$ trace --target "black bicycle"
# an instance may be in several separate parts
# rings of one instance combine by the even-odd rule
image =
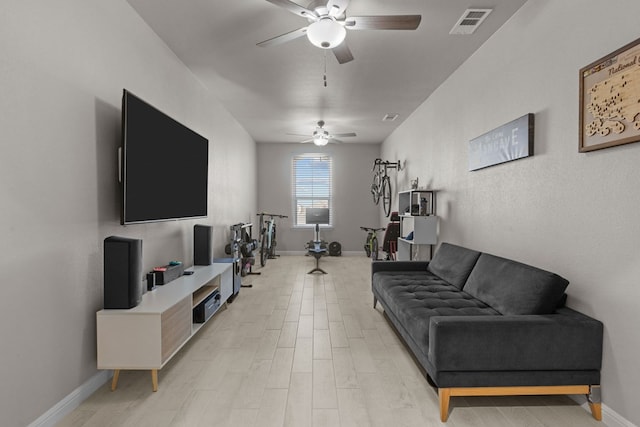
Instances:
[[[256,215],[260,217],[259,222],[261,228],[260,235],[260,262],[262,267],[266,266],[267,259],[273,259],[277,257],[275,247],[276,249],[276,218],[287,218],[289,216],[262,212]],[[269,217],[268,219],[264,219],[265,215]]]

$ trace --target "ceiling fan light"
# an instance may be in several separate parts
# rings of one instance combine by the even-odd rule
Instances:
[[[306,34],[310,42],[316,46],[323,49],[330,49],[334,48],[342,43],[346,36],[346,30],[342,25],[330,18],[324,18],[312,23],[308,26]]]
[[[315,134],[313,138],[313,143],[317,146],[323,146],[327,145],[328,141],[328,137],[326,135],[322,134]]]

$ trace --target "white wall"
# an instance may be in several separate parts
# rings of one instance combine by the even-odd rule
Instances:
[[[0,426],[26,426],[96,373],[95,312],[102,307],[102,242],[109,234],[143,238],[144,270],[176,258],[192,264],[192,228],[195,223],[214,224],[215,256],[222,256],[230,224],[249,219],[256,209],[256,170],[255,143],[208,90],[204,88],[124,0],[99,1],[95,0],[35,1],[5,0],[0,7],[0,266],[2,273],[0,307],[0,379]],[[116,151],[120,141],[121,96],[123,87],[210,139],[210,198],[208,219],[120,227]]]
[[[640,37],[640,2],[633,0],[600,1],[596,0],[531,0],[466,62],[385,141],[382,148],[383,157],[407,158],[407,172],[398,176],[400,185],[406,187],[417,175],[421,182],[439,190],[438,210],[442,218],[440,239],[511,258],[556,272],[570,280],[568,305],[604,321],[605,328],[602,379],[604,403],[629,421],[640,425],[640,407],[636,404],[640,393],[640,371],[636,368],[640,353],[640,286],[639,213],[640,209],[640,143],[584,154],[578,153],[578,69]],[[535,113],[535,156],[473,172],[467,171],[467,141],[530,112]]]
[[[291,169],[293,155],[307,152],[316,153],[330,153],[333,157],[334,187],[334,227],[330,229],[321,229],[321,238],[328,242],[339,241],[343,251],[360,251],[364,255],[364,242],[367,234],[358,228],[362,226],[375,227],[378,222],[378,209],[373,203],[370,191],[372,177],[371,168],[375,159],[380,155],[380,144],[330,144],[324,147],[318,147],[311,144],[266,144],[260,143],[257,150],[259,160],[258,169],[259,182],[258,187],[258,209],[263,211],[289,215],[288,219],[279,220],[277,252],[287,251],[292,252],[304,251],[305,244],[314,238],[314,232],[310,229],[293,228],[292,216]],[[255,215],[253,223],[258,223]],[[255,228],[254,237],[258,236]]]

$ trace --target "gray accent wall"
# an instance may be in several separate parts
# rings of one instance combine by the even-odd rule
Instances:
[[[640,143],[583,154],[578,153],[578,73],[580,68],[614,51],[639,37],[640,2],[633,0],[600,1],[594,0],[533,1],[528,2],[395,131],[382,145],[382,156],[408,158],[406,170],[398,175],[399,186],[407,186],[417,175],[421,182],[438,189],[438,212],[441,216],[440,240],[507,257],[558,273],[569,280],[568,305],[604,321],[605,328],[602,385],[605,422],[619,415],[635,425],[640,425],[640,371],[637,366],[640,355],[640,220]],[[468,141],[526,114],[535,113],[534,156],[473,172],[468,171]]]
[[[333,157],[334,183],[334,227],[330,229],[321,228],[320,237],[327,242],[339,241],[343,251],[359,251],[364,255],[364,242],[367,234],[360,230],[360,226],[376,227],[379,222],[379,208],[373,202],[370,191],[372,177],[371,168],[375,159],[379,156],[380,144],[329,144],[324,147],[318,147],[312,144],[291,144],[261,143],[257,146],[258,160],[258,210],[288,215],[289,218],[278,221],[278,239],[277,252],[303,252],[307,242],[313,239],[315,233],[309,228],[294,228],[292,220],[293,211],[292,196],[292,159],[295,154],[308,153],[330,153]]]
[[[230,223],[249,220],[256,207],[256,151],[254,141],[207,89],[188,70],[124,0],[96,1],[72,0],[61,2],[42,1],[5,1],[0,8],[0,248],[0,341],[2,345],[0,369],[0,426],[27,426],[97,374],[95,313],[103,306],[103,239],[111,234],[143,239],[143,267],[145,271],[174,259],[192,265],[192,226],[197,223],[214,225],[214,256],[223,256]],[[122,88],[130,90],[169,115],[210,139],[209,216],[204,219],[125,226],[119,225],[120,202],[118,194],[116,149],[120,142]],[[174,203],[180,203],[181,194],[166,194]]]

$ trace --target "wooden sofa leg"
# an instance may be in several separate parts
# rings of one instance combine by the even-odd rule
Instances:
[[[593,418],[599,421],[602,421],[601,395],[600,386],[590,386],[590,391],[587,397]]]
[[[443,388],[438,389],[440,408],[440,417],[442,422],[446,422],[448,418],[450,401],[451,396],[498,396],[531,395],[586,394],[592,414],[593,418],[599,421],[602,420],[600,385],[580,385],[578,386],[533,386],[491,387],[465,387]]]
[[[448,388],[439,388],[438,391],[439,395],[440,407],[440,418],[442,422],[446,422],[448,418],[449,412],[449,406],[451,394],[451,390]]]
[[[375,310],[377,303],[377,297],[374,296],[373,307]]]
[[[597,421],[602,421],[602,416],[601,403],[592,403],[590,401],[589,405],[592,413],[592,415]]]

